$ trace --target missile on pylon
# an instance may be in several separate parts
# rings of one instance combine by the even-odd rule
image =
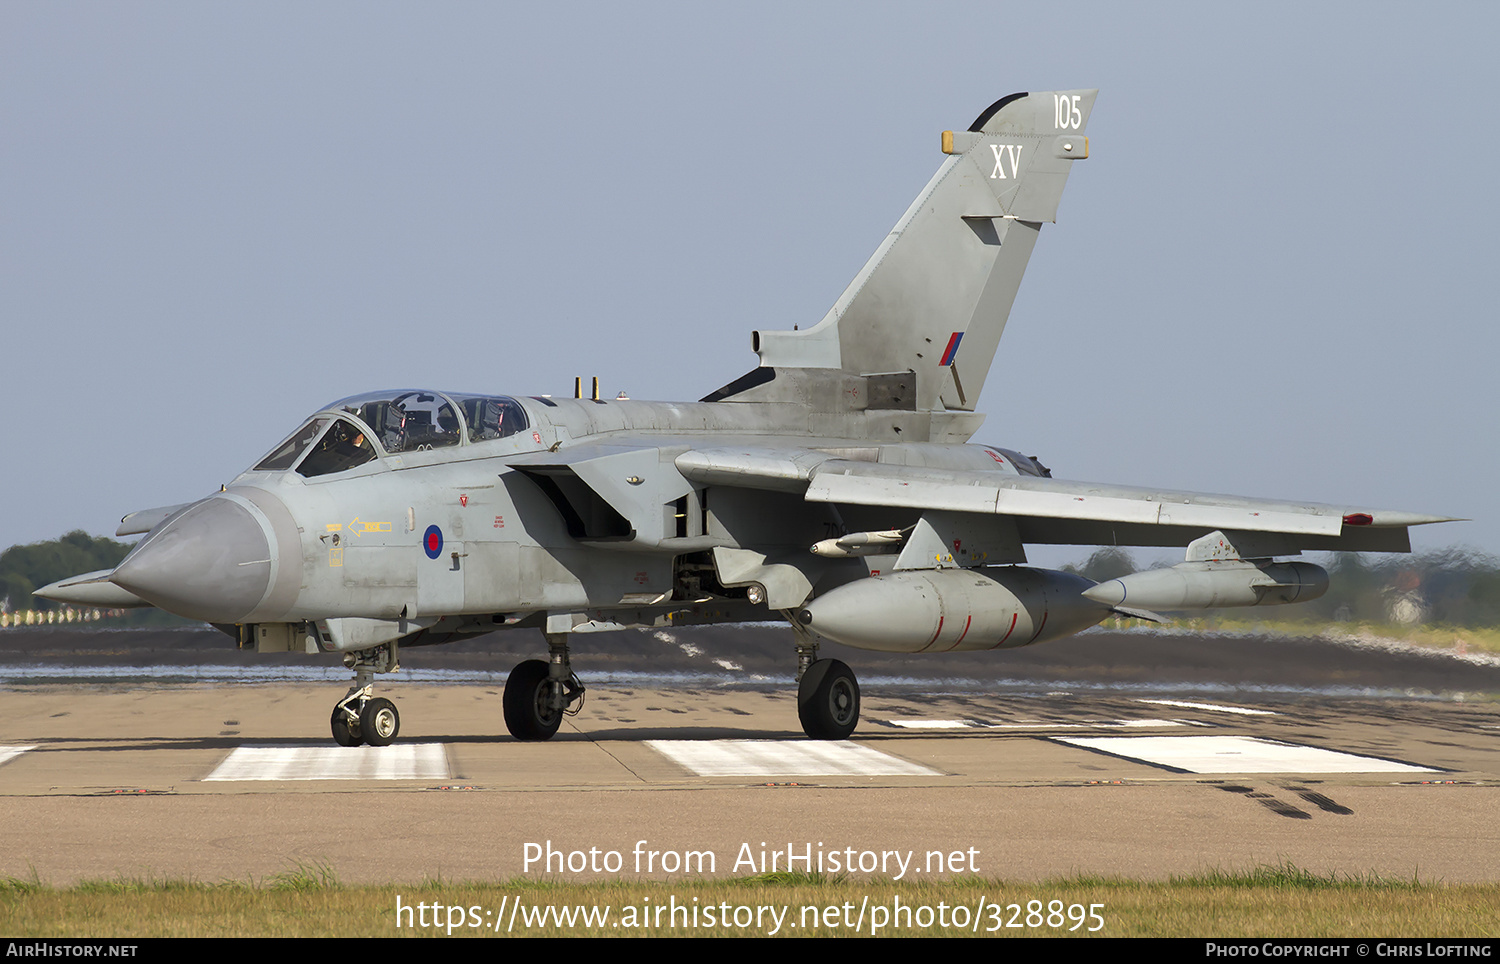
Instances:
[[[1147,570],[1104,582],[1084,591],[1085,597],[1110,607],[1128,606],[1154,610],[1182,610],[1286,604],[1317,599],[1328,590],[1329,574],[1319,566],[1302,562],[1256,564],[1248,561],[1233,560],[1222,562],[1190,562],[1166,569]]]
[[[830,558],[842,558],[891,552],[902,542],[909,530],[894,530],[849,533],[840,537],[822,540],[812,546],[810,551],[815,555]]]

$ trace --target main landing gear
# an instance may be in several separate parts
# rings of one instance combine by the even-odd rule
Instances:
[[[503,697],[503,714],[508,731],[518,740],[532,742],[549,740],[558,732],[563,716],[581,711],[586,689],[571,668],[566,633],[547,633],[549,660],[523,660],[508,676]],[[806,736],[818,740],[846,740],[859,723],[861,691],[854,673],[842,660],[817,658],[817,639],[797,619],[790,618],[798,646],[798,716]],[[389,699],[373,697],[374,675],[397,669],[395,645],[386,644],[344,656],[345,664],[355,671],[355,680],[345,697],[335,705],[329,724],[334,739],[340,746],[387,746],[397,738],[400,728],[399,711]]]
[[[573,715],[582,709],[585,688],[571,669],[567,644],[567,634],[548,633],[549,661],[527,660],[517,665],[508,677],[503,696],[503,711],[507,729],[517,739],[523,741],[544,741],[551,738],[559,728],[564,714]]]
[[[351,747],[366,744],[373,746],[388,746],[399,735],[400,721],[398,710],[390,700],[373,697],[373,678],[376,673],[390,672],[397,668],[394,646],[387,644],[372,649],[344,655],[345,664],[355,671],[355,681],[344,698],[335,705],[330,722],[333,739],[341,746]]]
[[[845,663],[836,659],[821,659],[813,662],[799,682],[798,703],[799,718],[807,737],[819,740],[845,740],[857,726],[860,712],[860,691],[855,675]]]
[[[789,616],[797,644],[798,662],[798,715],[805,733],[809,738],[819,740],[843,740],[850,736],[858,724],[860,712],[860,689],[854,673],[845,663],[836,659],[818,659],[817,654],[817,639],[796,618]]]

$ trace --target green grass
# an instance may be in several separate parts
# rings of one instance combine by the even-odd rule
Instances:
[[[1470,653],[1500,654],[1500,628],[1480,628],[1425,624],[1405,626],[1379,622],[1332,622],[1279,617],[1274,611],[1257,610],[1253,612],[1227,610],[1200,617],[1174,619],[1162,625],[1142,620],[1110,619],[1103,624],[1109,628],[1128,628],[1148,631],[1158,628],[1186,631],[1208,631],[1237,632],[1312,638],[1323,637],[1351,637],[1387,640],[1418,647]]]
[[[1083,936],[1102,919],[1098,934],[1109,936],[1281,937],[1500,937],[1500,884],[1452,885],[1365,875],[1320,875],[1286,863],[1240,871],[1213,870],[1156,883],[1080,875],[1031,884],[976,877],[942,881],[900,882],[797,873],[671,883],[614,880],[587,884],[521,879],[497,883],[427,881],[417,885],[344,886],[326,863],[299,864],[260,883],[117,879],[55,889],[32,876],[0,880],[0,932],[17,937],[275,936],[280,937],[424,936],[456,936],[684,936],[760,935],[771,932],[777,920],[767,908],[781,909],[780,936],[867,936],[875,923],[883,923],[882,935]],[[515,906],[518,898],[527,914],[539,908],[609,907],[608,922],[558,924],[549,909],[546,923],[527,926]],[[710,922],[706,908],[721,916],[726,906],[740,915],[739,923]],[[397,927],[397,900],[410,910]],[[416,907],[427,905],[428,926],[422,926]],[[691,909],[698,909],[698,926],[691,925]],[[685,909],[671,920],[673,905]]]

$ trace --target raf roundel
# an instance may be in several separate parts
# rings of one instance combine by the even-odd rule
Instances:
[[[423,547],[429,559],[437,559],[441,552],[443,544],[443,536],[440,528],[434,524],[427,528],[423,537]]]

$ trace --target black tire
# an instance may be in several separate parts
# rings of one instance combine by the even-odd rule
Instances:
[[[512,736],[521,741],[545,741],[555,735],[560,726],[563,713],[560,709],[552,709],[547,706],[549,667],[547,662],[540,660],[528,660],[517,665],[509,675],[504,691],[503,704],[505,723]]]
[[[351,722],[342,706],[336,706],[331,716],[331,728],[333,739],[338,745],[348,747],[360,746],[363,742],[362,730],[358,722]]]
[[[368,745],[380,747],[390,745],[399,734],[400,724],[399,714],[395,706],[391,701],[381,698],[374,698],[366,701],[360,712],[360,728],[362,736]]]
[[[860,710],[860,692],[856,677],[851,669],[841,661],[834,659],[821,659],[812,663],[804,674],[799,685],[798,704],[799,718],[807,737],[820,740],[841,740],[847,738],[858,725]]]

